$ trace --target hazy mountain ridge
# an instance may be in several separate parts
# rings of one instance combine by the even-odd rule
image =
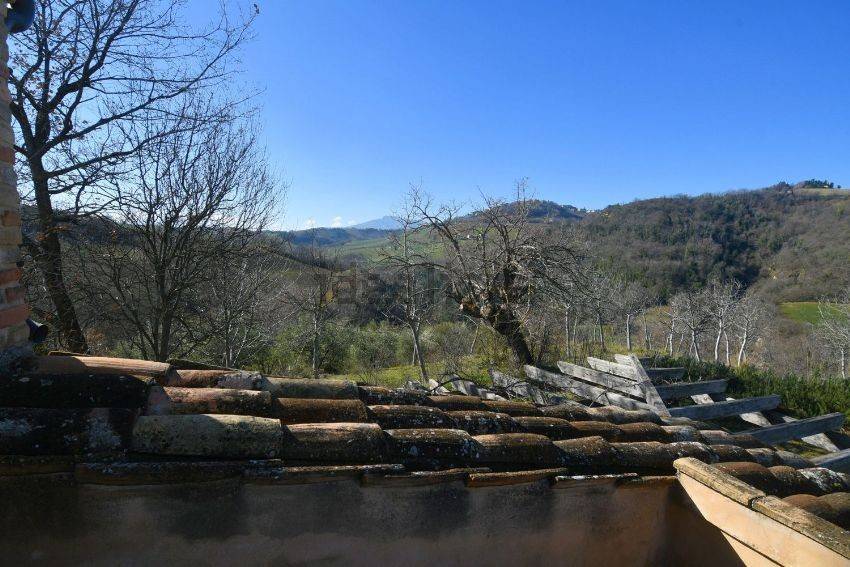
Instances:
[[[352,225],[350,228],[355,229],[367,229],[390,230],[394,230],[399,229],[401,225],[397,218],[391,215],[386,215],[379,218]]]
[[[348,243],[387,237],[392,231],[400,229],[400,223],[396,217],[389,215],[347,227],[343,228],[335,227],[318,227],[309,229],[290,231],[281,231],[273,233],[285,238],[295,245],[300,246],[314,245],[320,247],[330,247],[341,246]],[[577,221],[583,219],[587,212],[570,205],[561,205],[551,201],[533,200],[530,204],[529,216],[536,221],[558,222]],[[502,206],[509,208],[514,207],[516,203],[508,203]],[[474,218],[474,212],[461,218]]]

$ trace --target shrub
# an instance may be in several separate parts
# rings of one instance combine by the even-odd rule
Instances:
[[[812,417],[833,412],[844,412],[850,419],[850,381],[834,376],[825,377],[820,375],[806,377],[792,373],[780,375],[772,371],[747,365],[736,368],[729,367],[723,364],[710,362],[698,362],[689,358],[673,358],[665,356],[658,356],[653,359],[653,366],[681,366],[686,367],[686,380],[702,380],[725,379],[729,380],[728,392],[730,396],[739,398],[779,394],[782,399],[782,409],[794,416],[800,418]]]

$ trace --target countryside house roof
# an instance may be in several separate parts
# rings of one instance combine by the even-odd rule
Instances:
[[[279,378],[252,372],[185,368],[178,365],[99,357],[40,356],[34,368],[0,380],[0,477],[48,475],[81,484],[146,485],[237,478],[246,483],[307,483],[345,478],[373,485],[419,485],[461,480],[470,488],[548,480],[553,488],[578,480],[599,479],[620,483],[637,482],[639,477],[672,476],[676,466],[728,487],[743,486],[750,504],[760,497],[773,497],[833,524],[846,548],[850,526],[850,476],[817,466],[799,455],[775,449],[746,434],[732,434],[706,423],[611,406],[589,407],[573,402],[541,407],[524,401],[483,399],[464,395],[431,395],[340,380]]]

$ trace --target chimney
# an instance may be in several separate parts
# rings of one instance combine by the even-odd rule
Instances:
[[[9,29],[5,24],[0,26],[0,104],[0,371],[10,368],[32,352],[29,340],[29,328],[27,324],[29,309],[25,301],[25,293],[19,282],[21,273],[18,263],[20,259],[21,228],[20,200],[16,186],[14,141],[9,104],[11,99],[8,84],[9,73],[7,40]],[[0,6],[0,15],[6,24],[11,23],[7,18],[7,2],[1,1]],[[12,4],[20,4],[13,11],[33,2],[19,1]]]

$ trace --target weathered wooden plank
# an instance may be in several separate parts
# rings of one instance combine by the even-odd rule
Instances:
[[[524,369],[529,380],[541,382],[554,386],[591,401],[604,404],[617,405],[626,409],[652,410],[651,406],[597,386],[576,380],[564,375],[546,371],[526,364]]]
[[[489,369],[489,373],[494,385],[505,390],[505,391],[514,396],[530,399],[537,405],[549,405],[549,397],[538,388],[534,387],[525,380],[521,380],[493,369]]]
[[[648,375],[655,381],[677,381],[682,379],[685,374],[685,368],[681,367],[670,367],[668,368],[645,368]]]
[[[587,362],[589,367],[594,370],[610,374],[631,380],[636,380],[636,372],[632,366],[593,357],[587,357]]]
[[[721,400],[715,400],[711,395],[707,394],[697,394],[690,396],[693,401],[698,404],[711,404],[716,402],[714,401],[723,401]]]
[[[777,408],[781,401],[780,396],[776,395],[766,396],[719,402],[711,404],[697,405],[670,409],[671,416],[684,417],[697,420],[713,419],[738,415],[743,413],[760,411]]]
[[[631,361],[628,355],[616,354],[614,356],[616,362],[622,364],[631,365]]]
[[[639,384],[621,376],[614,376],[599,370],[589,369],[559,360],[558,365],[562,372],[570,376],[594,383],[603,387],[615,390],[619,393],[640,397],[646,397]],[[724,380],[707,381],[669,385],[658,385],[654,387],[662,400],[673,400],[703,393],[722,393],[726,388],[728,382]],[[588,356],[588,361],[599,361],[602,359],[594,359]],[[597,365],[601,368],[611,366]],[[633,366],[629,369],[634,373]]]
[[[850,448],[850,444],[847,443],[847,436],[840,431],[826,431],[824,432],[802,437],[800,440],[814,446],[818,447],[831,453],[836,452],[842,449]],[[781,413],[775,410],[764,411],[764,416],[768,419],[770,424],[776,424],[796,422],[798,419]]]
[[[656,385],[656,390],[663,400],[673,400],[703,394],[721,393],[725,391],[728,385],[728,380],[707,380],[709,381],[688,382],[666,385]]]
[[[672,381],[680,380],[685,375],[685,368],[681,367],[659,368],[648,368],[644,366],[644,369],[651,379],[661,381],[661,380]],[[616,354],[614,355],[616,362],[611,364],[617,364],[631,368],[632,364],[628,355]],[[640,358],[641,364],[646,364],[649,359]],[[621,375],[616,372],[607,371],[616,374]]]
[[[481,399],[488,400],[505,400],[505,398],[488,389],[478,385],[471,381],[463,379],[459,377],[455,377],[450,383],[457,391],[467,395],[480,397]]]
[[[630,353],[629,357],[632,366],[635,370],[639,385],[643,391],[647,402],[654,410],[658,415],[669,417],[670,413],[657,391],[650,378],[646,372],[641,362],[636,355]]]
[[[850,449],[844,449],[839,451],[816,457],[811,458],[812,462],[818,466],[828,468],[837,472],[850,473]]]
[[[739,417],[744,421],[763,427],[769,427],[779,422],[790,422],[797,421],[797,419],[783,414],[775,410],[765,410],[765,412],[753,412],[741,414]],[[823,449],[830,452],[834,452],[838,451],[840,447],[833,442],[832,437],[843,433],[831,431],[832,432],[820,433],[809,436],[802,437],[801,440],[812,445]],[[698,404],[710,404],[724,400],[731,401],[735,399],[717,394],[697,394],[690,397]]]
[[[566,375],[593,383],[604,388],[617,390],[620,393],[634,396],[640,398],[644,397],[643,391],[637,383],[631,380],[584,367],[563,361],[557,361],[557,367]]]
[[[803,419],[751,430],[746,432],[765,443],[771,444],[780,443],[831,430],[839,429],[844,422],[844,414],[836,412],[811,418]]]

